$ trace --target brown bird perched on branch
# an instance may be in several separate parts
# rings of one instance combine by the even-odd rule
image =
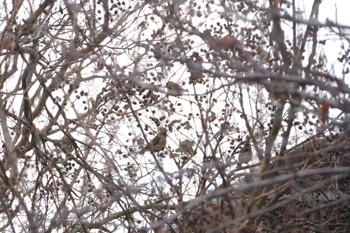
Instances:
[[[324,99],[324,101],[323,99],[319,106],[319,118],[323,126],[325,126],[328,122],[329,118],[329,114],[330,102],[328,100]]]
[[[203,83],[204,81],[203,69],[202,65],[203,61],[202,57],[200,57],[198,53],[194,53],[192,56],[192,58],[187,60],[186,63],[188,70],[190,73],[191,74],[190,79],[190,84]]]
[[[227,49],[234,48],[238,46],[240,46],[240,42],[235,38],[232,36],[228,35],[218,40],[217,41],[217,46],[222,49]]]
[[[158,152],[164,149],[166,144],[167,131],[165,128],[161,128],[157,135],[147,144],[141,152],[142,153],[146,152],[147,151],[154,152]]]
[[[251,161],[252,157],[252,150],[250,140],[248,139],[244,144],[242,148],[240,150],[238,160],[238,165],[240,165],[244,163],[246,163],[246,164]]]
[[[62,140],[60,142],[61,145],[64,150],[66,150],[66,152],[68,152],[72,153],[74,151],[75,147],[75,145],[73,139],[70,138],[66,136],[64,136]]]
[[[183,94],[186,90],[181,87],[182,86],[174,82],[170,81],[168,81],[166,85],[167,88],[169,92],[169,94],[176,96],[179,96]]]

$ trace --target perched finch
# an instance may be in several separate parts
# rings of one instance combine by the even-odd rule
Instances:
[[[226,36],[218,40],[217,43],[218,47],[223,49],[227,49],[234,48],[238,45],[239,45],[239,41],[232,36],[228,35],[229,36]]]
[[[240,165],[244,163],[246,163],[246,164],[251,161],[252,157],[252,152],[251,145],[249,140],[247,140],[244,144],[242,148],[240,150],[238,160],[238,164]]]
[[[276,7],[280,7],[282,3],[281,0],[274,0],[274,6]]]
[[[321,103],[319,107],[319,119],[320,119],[322,124],[324,125],[328,123],[329,115],[329,111],[330,105],[329,101],[328,101],[324,99]]]
[[[186,63],[188,70],[190,73],[191,74],[190,79],[190,84],[203,83],[204,81],[203,69],[202,64],[203,60],[202,59],[199,55],[195,54],[196,56],[192,58],[195,60],[189,59],[186,62]]]
[[[75,148],[74,142],[68,137],[64,136],[60,143],[62,146],[62,148],[68,152],[73,152]]]
[[[240,58],[244,58],[247,59],[251,58],[251,55],[247,52],[245,51],[244,46],[242,42],[238,40],[234,37],[230,35],[228,35],[216,41],[216,48],[220,50],[228,50],[237,51]]]
[[[179,148],[178,150],[183,153],[189,155],[194,155],[195,153],[194,149],[193,148],[194,142],[190,140],[186,139],[185,140],[180,142],[179,144]]]
[[[176,96],[179,96],[183,94],[186,90],[181,87],[182,86],[174,82],[170,81],[168,81],[166,85],[167,88],[169,92],[169,94]]]
[[[167,130],[164,128],[162,128],[158,133],[144,148],[141,152],[142,153],[144,153],[146,151],[154,152],[158,152],[164,149],[166,144]]]

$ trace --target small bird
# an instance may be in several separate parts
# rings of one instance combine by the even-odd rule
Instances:
[[[195,150],[193,149],[194,141],[188,140],[190,139],[185,139],[185,140],[180,142],[179,144],[179,148],[178,151],[185,154],[190,155],[191,155],[191,156],[195,154]]]
[[[250,57],[249,53],[248,53],[245,51],[243,43],[234,37],[230,35],[228,35],[216,41],[216,48],[220,50],[228,50],[237,51],[239,56],[240,57],[244,58],[248,58]]]
[[[252,150],[250,142],[250,140],[247,140],[244,144],[242,148],[240,150],[238,160],[238,165],[240,165],[244,163],[246,163],[246,164],[251,161],[252,157]]]
[[[62,140],[60,142],[61,145],[64,150],[66,150],[66,152],[70,152],[70,153],[74,151],[75,147],[75,142],[73,141],[74,140],[66,136],[64,136]]]
[[[190,73],[191,74],[190,79],[190,84],[203,83],[204,81],[203,69],[202,65],[203,61],[201,57],[196,55],[193,59],[195,60],[189,59],[186,62],[186,63],[188,70]]]
[[[324,99],[319,106],[319,118],[323,126],[325,126],[328,122],[329,118],[329,114],[330,102],[328,100]]]
[[[239,41],[235,38],[232,36],[228,35],[218,40],[217,41],[217,46],[222,49],[229,49],[237,47],[239,45]]]
[[[167,88],[169,92],[169,94],[176,96],[179,96],[183,94],[186,90],[181,87],[182,86],[174,82],[170,81],[168,81],[166,85]]]
[[[167,130],[164,128],[162,128],[158,133],[144,148],[141,152],[142,153],[146,152],[147,151],[154,152],[158,152],[164,149],[166,144]]]

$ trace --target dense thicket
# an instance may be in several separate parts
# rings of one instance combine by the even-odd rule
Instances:
[[[34,1],[2,1],[0,21],[0,116],[2,148],[0,154],[0,232],[282,232],[349,232],[349,188],[350,162],[348,138],[349,108],[349,39],[346,33],[348,26],[329,21],[323,23],[317,18],[322,5],[320,0],[310,1],[310,12],[290,1],[213,1],[171,0],[167,1],[137,0],[132,1],[107,0],[89,1],[43,0],[39,4]],[[328,44],[336,38],[340,45]],[[336,53],[338,60],[327,60]]]

